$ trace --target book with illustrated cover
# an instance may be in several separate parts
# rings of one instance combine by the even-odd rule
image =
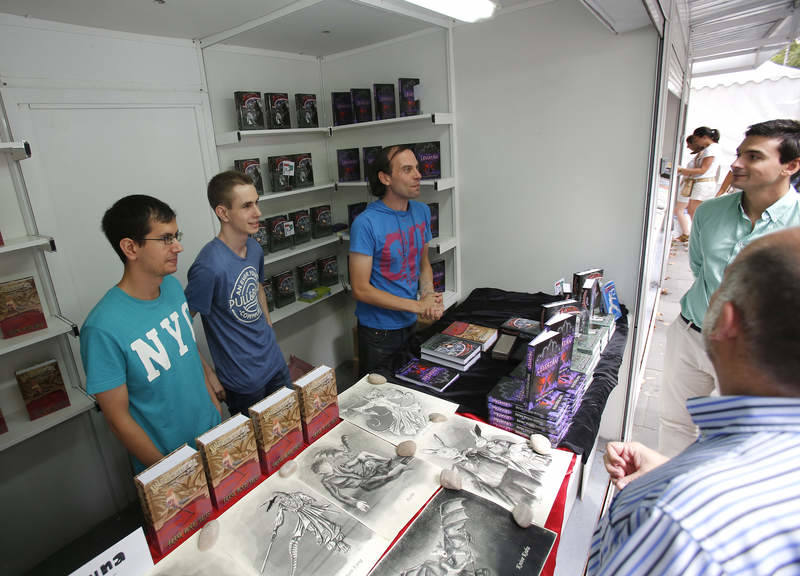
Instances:
[[[295,94],[295,102],[298,128],[314,128],[319,127],[318,120],[316,94]]]
[[[420,114],[420,101],[417,97],[416,86],[420,85],[420,80],[416,78],[398,78],[399,109],[399,117],[411,116]]]
[[[274,192],[288,191],[294,189],[295,177],[295,168],[294,157],[289,155],[275,156],[268,157],[268,171],[270,179],[271,190]]]
[[[444,260],[431,262],[433,281],[433,288],[435,292],[442,293],[446,291],[446,264]]]
[[[311,216],[312,238],[320,238],[331,235],[333,233],[332,226],[332,214],[329,204],[316,206],[311,208]]]
[[[221,511],[229,507],[245,492],[256,484],[261,476],[253,425],[249,418],[241,414],[237,414],[197,438],[196,442],[202,459],[210,494],[214,507]]]
[[[372,165],[383,147],[379,146],[371,146],[369,147],[363,147],[362,150],[363,165],[364,171],[364,180],[367,181],[369,180],[369,176]]]
[[[541,324],[536,321],[520,317],[512,317],[507,320],[501,325],[500,330],[505,333],[515,336],[532,338],[538,335],[542,331]]]
[[[194,449],[184,444],[135,477],[135,483],[143,510],[147,532],[159,554],[164,555],[202,526],[212,513],[212,504],[200,454]]]
[[[361,213],[367,208],[367,202],[357,202],[359,203],[348,204],[348,227],[352,228],[353,223],[356,217]]]
[[[259,243],[265,253],[269,251],[269,231],[267,225],[267,219],[259,221],[258,231],[250,236],[254,239]]]
[[[588,334],[590,331],[590,322],[599,292],[597,288],[598,278],[587,278],[582,285],[578,287],[578,303],[580,323],[579,330],[579,334]]]
[[[604,270],[601,268],[593,268],[577,272],[573,274],[572,293],[577,296],[579,293],[581,288],[587,279],[595,278],[602,282],[602,279]]]
[[[573,351],[573,347],[576,337],[576,323],[577,317],[573,314],[563,313],[553,317],[547,321],[546,326],[549,330],[561,333],[561,352],[560,371],[563,372],[569,370]]]
[[[312,158],[310,153],[301,153],[293,156],[295,166],[294,173],[294,186],[297,188],[301,188],[312,187],[314,184],[314,179]]]
[[[395,377],[406,382],[419,386],[431,389],[437,392],[442,392],[461,376],[458,371],[415,358],[406,364],[395,373]]]
[[[476,357],[480,355],[481,347],[478,343],[439,333],[426,340],[421,346],[421,351],[426,354],[463,365],[468,363]]]
[[[375,108],[375,120],[381,120],[396,118],[396,111],[395,90],[393,84],[373,84]]]
[[[297,267],[298,279],[299,285],[298,287],[300,292],[304,292],[316,289],[319,285],[319,273],[316,261],[311,261],[298,266]]]
[[[251,407],[249,413],[255,429],[255,434],[262,474],[269,475],[276,471],[285,462],[291,459],[301,451],[303,446],[303,440],[299,399],[296,391],[287,387],[282,387]]]
[[[262,284],[267,302],[268,310],[269,311],[275,310],[275,305],[274,290],[273,285],[271,279],[266,279]]]
[[[350,148],[346,149],[337,149],[337,158],[338,178],[339,182],[356,182],[361,180],[359,153],[358,148]]]
[[[414,147],[414,151],[418,161],[419,166],[419,170],[423,180],[441,178],[441,162],[440,141],[432,141],[430,142],[415,143]]]
[[[306,208],[288,213],[288,219],[293,223],[294,233],[294,241],[295,245],[309,241],[311,238],[311,220],[309,212]]]
[[[483,351],[487,351],[498,338],[498,330],[496,329],[460,321],[454,321],[441,333],[446,335],[453,336],[480,344]]]
[[[622,314],[617,294],[615,283],[614,281],[609,281],[604,283],[601,290],[602,295],[604,312],[613,316],[615,320],[621,318]]]
[[[293,303],[296,299],[294,277],[292,270],[287,270],[272,277],[273,289],[276,308],[280,308],[288,304]]]
[[[293,387],[298,391],[304,439],[306,443],[310,444],[338,424],[339,418],[338,401],[335,374],[332,368],[322,365],[294,382]]]
[[[34,278],[30,276],[0,283],[0,328],[3,338],[10,338],[35,331],[48,328],[46,320],[36,286]]]
[[[15,372],[15,377],[27,409],[30,419],[34,420],[61,409],[70,406],[70,401],[58,364],[56,360],[50,360]]]
[[[338,273],[338,259],[336,255],[331,255],[317,260],[320,284],[323,286],[334,286],[339,282]]]
[[[534,404],[557,386],[560,366],[561,352],[561,334],[557,332],[544,331],[529,343],[526,358],[526,365],[528,372],[528,402]]]
[[[448,360],[439,356],[435,356],[424,351],[420,354],[422,360],[430,362],[454,369],[460,372],[468,371],[480,358],[480,354],[474,356],[467,362],[463,364],[461,363]]]
[[[350,92],[331,92],[332,106],[332,113],[334,126],[346,125],[354,123],[352,101]]]
[[[286,129],[291,128],[288,93],[264,93],[264,101],[267,108],[267,127],[270,129]]]
[[[261,130],[265,128],[262,100],[260,92],[238,91],[234,93],[234,98],[237,114],[238,130]]]
[[[430,225],[432,238],[436,238],[439,237],[439,204],[436,202],[428,204],[431,214],[431,218]]]
[[[354,122],[356,123],[369,122],[373,120],[372,103],[372,96],[369,88],[358,88],[350,90],[353,109]]]
[[[263,193],[264,192],[260,161],[257,157],[252,159],[245,159],[235,160],[234,163],[235,170],[249,176],[253,182],[254,186],[259,193]]]
[[[293,224],[286,215],[276,215],[267,219],[267,227],[269,234],[269,252],[276,252],[293,246],[294,229]]]
[[[559,314],[564,313],[578,314],[580,311],[578,301],[570,298],[554,302],[548,303],[542,305],[542,314],[541,323],[543,325],[551,318]]]

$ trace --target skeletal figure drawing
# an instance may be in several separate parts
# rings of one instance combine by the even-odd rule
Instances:
[[[356,498],[344,492],[362,490],[371,491],[379,488],[399,477],[402,473],[408,470],[407,464],[411,461],[411,457],[388,458],[380,455],[365,451],[354,454],[348,443],[348,437],[344,434],[341,438],[342,448],[323,448],[316,453],[311,467],[312,471],[320,476],[321,483],[332,496],[345,505],[356,508],[365,513],[371,508],[366,501]]]
[[[295,492],[289,493],[277,491],[269,502],[265,502],[262,506],[267,505],[267,512],[275,505],[278,510],[273,525],[270,542],[261,567],[261,573],[263,574],[273,545],[277,538],[279,530],[284,522],[286,512],[297,514],[297,521],[289,543],[289,550],[291,570],[290,576],[294,576],[298,565],[298,547],[303,536],[308,531],[314,535],[317,545],[324,546],[327,550],[347,553],[351,547],[345,542],[341,526],[327,517],[337,512],[328,509],[328,504],[320,504],[312,497],[302,492]]]
[[[370,429],[377,432],[387,432],[399,436],[414,436],[426,427],[427,422],[419,402],[412,392],[392,388],[369,390],[363,397],[363,403],[349,408],[348,413],[360,414],[366,416],[366,426]]]

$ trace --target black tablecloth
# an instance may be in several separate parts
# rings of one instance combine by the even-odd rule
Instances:
[[[395,372],[413,357],[419,357],[421,343],[434,334],[443,330],[453,321],[460,320],[498,329],[508,318],[515,316],[538,320],[541,315],[541,305],[563,298],[539,292],[534,294],[507,291],[491,288],[480,288],[475,290],[461,304],[451,309],[442,319],[416,334],[407,347],[392,358],[391,365],[377,371],[391,378]],[[606,348],[594,372],[593,382],[585,393],[581,406],[575,416],[572,424],[561,445],[587,459],[599,430],[600,420],[609,394],[616,385],[628,334],[627,311],[623,305],[623,316],[618,320],[615,333]],[[518,339],[510,359],[506,361],[492,359],[490,353],[484,353],[478,362],[442,393],[436,395],[460,405],[459,411],[473,414],[484,420],[488,420],[487,394],[501,377],[506,375],[524,358],[526,347],[522,339]],[[403,384],[426,393],[431,393],[430,389]]]

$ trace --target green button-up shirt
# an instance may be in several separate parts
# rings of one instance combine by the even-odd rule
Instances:
[[[701,327],[711,297],[720,284],[726,268],[746,245],[757,238],[787,227],[800,226],[800,199],[793,187],[790,191],[765,210],[754,226],[745,213],[741,203],[742,192],[733,193],[703,202],[697,209],[693,220],[689,248],[690,264],[695,280],[693,284],[681,300],[681,310],[684,317]]]

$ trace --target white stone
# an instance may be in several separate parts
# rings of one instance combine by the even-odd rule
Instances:
[[[552,450],[552,446],[548,438],[543,435],[539,434],[532,434],[530,438],[530,445],[533,450],[539,454],[544,455],[550,454]]]
[[[385,384],[388,380],[383,376],[376,373],[371,373],[366,377],[369,383],[378,385],[381,384]]]
[[[449,469],[442,469],[440,476],[440,484],[445,488],[455,490],[462,490],[462,480],[461,476],[457,470]]]
[[[436,413],[431,413],[429,416],[429,420],[436,423],[443,422],[447,421],[447,416],[443,414],[435,412]]]
[[[524,501],[516,504],[512,512],[512,515],[515,521],[520,527],[525,528],[529,527],[533,522],[533,516],[534,514],[533,509],[529,502]]]
[[[206,523],[199,533],[197,540],[197,546],[200,551],[206,551],[213,547],[217,540],[219,535],[219,523],[217,519],[214,519]]]
[[[417,448],[416,443],[412,440],[407,440],[398,444],[396,448],[396,452],[398,456],[405,457],[414,456]]]
[[[290,460],[283,465],[279,470],[279,476],[285,478],[290,476],[296,472],[297,468],[297,464],[294,460]]]

